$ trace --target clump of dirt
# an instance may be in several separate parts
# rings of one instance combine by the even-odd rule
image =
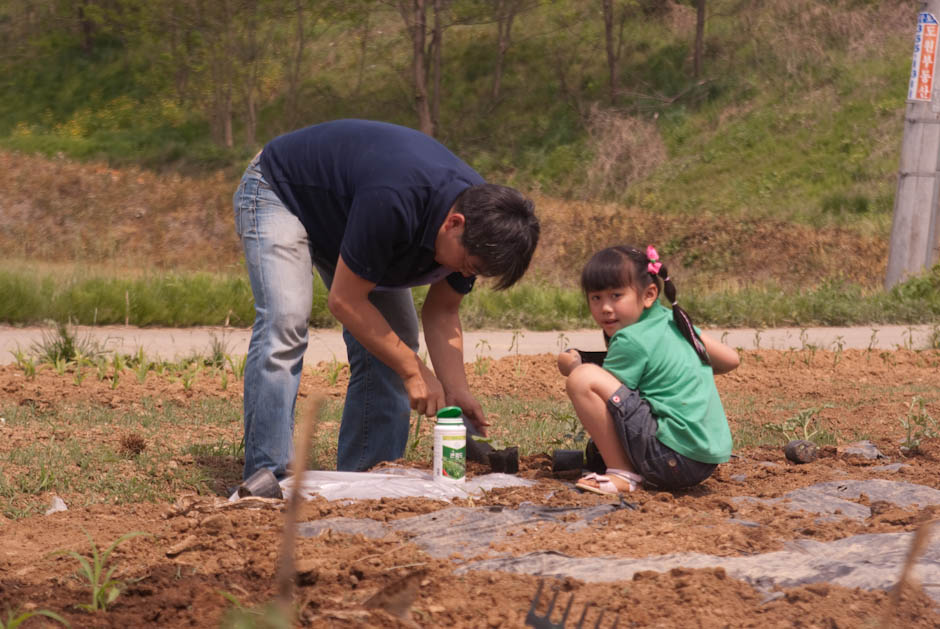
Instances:
[[[929,415],[940,416],[939,351],[845,352],[745,351],[740,369],[717,379],[736,436],[779,434],[779,446],[736,445],[734,458],[700,486],[672,493],[645,489],[628,496],[633,508],[616,510],[575,531],[553,521],[516,528],[478,555],[434,558],[415,544],[408,534],[393,530],[379,538],[328,531],[297,541],[297,627],[522,627],[540,579],[534,575],[458,569],[475,558],[549,551],[575,557],[639,558],[689,552],[737,558],[775,551],[796,540],[832,541],[860,534],[914,531],[936,513],[916,505],[901,507],[860,497],[853,502],[870,507],[870,518],[821,521],[816,514],[790,510],[780,502],[736,500],[743,496],[771,499],[820,482],[884,478],[938,487],[940,439],[925,436],[914,449],[900,448],[910,437],[902,423],[913,396],[924,397]],[[277,592],[275,577],[283,515],[282,501],[253,499],[230,503],[220,497],[179,494],[173,503],[73,506],[68,511],[0,522],[0,609],[51,609],[81,627],[159,626],[164,627],[219,626],[239,605],[257,616]],[[664,572],[643,572],[614,583],[589,583],[570,578],[549,581],[537,613],[544,614],[552,587],[560,591],[558,608],[570,599],[575,620],[586,608],[589,627],[604,609],[604,627],[619,613],[620,626],[700,626],[704,627],[879,626],[891,623],[917,628],[939,626],[937,604],[916,583],[904,589],[896,607],[887,591],[866,591],[825,583],[761,590],[718,569],[676,569]],[[0,406],[33,405],[44,409],[51,422],[39,432],[26,433],[8,424],[0,427],[0,455],[64,436],[93,439],[130,454],[166,445],[135,439],[133,425],[121,434],[54,420],[81,404],[101,405],[133,413],[142,403],[197,405],[209,398],[239,398],[239,384],[204,376],[187,388],[172,378],[122,379],[117,390],[91,376],[79,384],[46,368],[31,380],[13,366],[0,367]],[[364,517],[388,524],[449,507],[517,508],[524,504],[582,507],[613,504],[610,498],[575,491],[571,478],[552,473],[550,452],[521,456],[519,475],[534,482],[531,486],[492,489],[481,496],[447,503],[424,498],[336,501],[317,498],[302,505],[300,521]],[[499,396],[524,400],[564,399],[564,386],[551,355],[494,359],[485,374],[467,368],[470,385],[484,400]],[[129,531],[151,533],[122,543],[113,554],[115,575],[128,586],[107,611],[91,614],[75,608],[89,599],[89,586],[76,576],[75,558],[50,553],[58,548],[89,552],[85,530],[103,547]],[[784,429],[799,430],[789,419],[813,408],[820,456],[812,463],[796,466],[783,455]],[[304,398],[320,392],[342,398],[345,372],[334,383],[327,365],[309,366],[301,385]],[[845,445],[868,437],[884,458],[870,459],[852,453]],[[500,422],[539,421],[533,416],[491,418],[498,436]],[[486,466],[470,464],[470,476],[487,473]],[[80,495],[61,494],[70,505],[81,505]],[[181,468],[196,465],[192,458],[178,457]],[[0,468],[8,487],[10,466]]]

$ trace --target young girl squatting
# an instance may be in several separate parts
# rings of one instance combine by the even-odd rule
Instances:
[[[575,486],[594,493],[609,494],[632,491],[644,483],[662,489],[676,489],[699,484],[710,476],[718,464],[728,460],[732,449],[731,433],[715,384],[714,375],[729,372],[738,366],[740,360],[735,350],[696,330],[685,312],[676,305],[676,290],[652,245],[644,252],[631,247],[615,246],[598,252],[587,262],[580,281],[594,319],[603,331],[609,347],[602,366],[583,362],[577,350],[567,350],[558,355],[558,370],[567,377],[566,389],[582,425],[591,436],[607,466],[606,474],[587,474]],[[672,312],[658,301],[662,289],[673,306]]]

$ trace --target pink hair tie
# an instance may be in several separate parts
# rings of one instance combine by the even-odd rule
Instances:
[[[650,274],[657,275],[662,265],[659,261],[659,255],[656,250],[652,245],[648,245],[646,252],[648,263],[647,269]]]

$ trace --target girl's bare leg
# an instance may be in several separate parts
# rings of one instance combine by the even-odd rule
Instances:
[[[608,468],[616,468],[632,472],[636,472],[620,442],[611,416],[607,408],[606,400],[622,385],[613,375],[595,364],[583,364],[573,369],[566,382],[566,388],[576,413],[585,429],[590,434]],[[619,490],[630,491],[627,482],[612,475],[610,479]]]

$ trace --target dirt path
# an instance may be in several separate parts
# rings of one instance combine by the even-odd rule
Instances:
[[[799,349],[812,345],[820,349],[838,349],[840,342],[843,349],[923,349],[930,345],[936,326],[873,325],[874,326],[762,329],[711,329],[707,331],[733,347],[747,349]],[[110,350],[133,355],[140,347],[152,359],[172,360],[192,355],[211,355],[213,343],[222,343],[227,354],[239,355],[246,354],[250,337],[250,329],[225,327],[163,328],[142,328],[122,326],[78,326],[75,331],[79,339],[92,339]],[[472,362],[479,357],[498,358],[514,354],[529,355],[558,352],[562,347],[577,347],[581,349],[602,349],[602,342],[597,329],[563,331],[497,330],[476,330],[464,332],[465,362]],[[14,351],[26,351],[53,334],[52,328],[0,326],[0,364],[15,363]],[[312,329],[304,362],[311,364],[334,359],[345,363],[345,349],[340,331],[332,329]]]

